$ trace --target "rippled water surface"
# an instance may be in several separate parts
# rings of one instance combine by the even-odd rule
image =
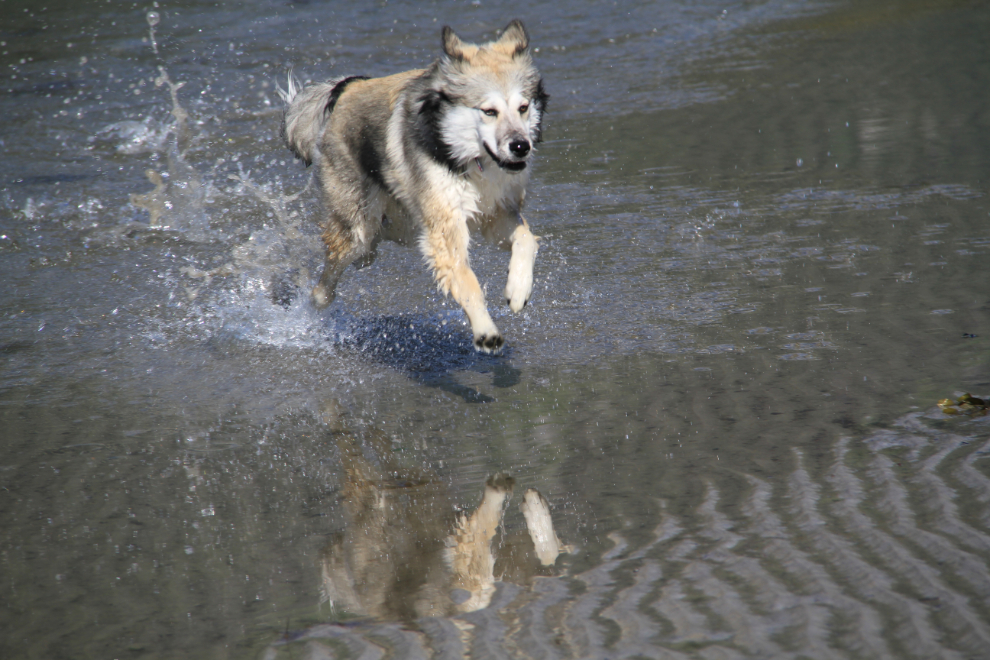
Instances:
[[[943,414],[935,403],[945,397],[990,395],[990,207],[989,10],[979,2],[667,2],[502,6],[492,3],[50,3],[0,2],[0,141],[0,636],[4,658],[507,658],[980,658],[990,656],[990,416]],[[385,244],[374,266],[346,272],[333,306],[319,313],[300,295],[319,275],[318,202],[309,173],[281,144],[276,83],[290,70],[311,81],[344,74],[381,75],[427,64],[438,52],[442,24],[480,41],[517,16],[526,21],[551,100],[525,214],[541,241],[533,299],[519,316],[497,306],[507,256],[480,242],[471,256],[508,343],[502,357],[476,356],[460,308],[437,294],[417,252]],[[495,583],[484,608],[463,612],[470,587],[449,581],[455,519],[490,501],[498,473],[514,478],[514,494],[493,541]],[[519,504],[530,487],[544,494],[563,551],[553,566],[539,565]]]

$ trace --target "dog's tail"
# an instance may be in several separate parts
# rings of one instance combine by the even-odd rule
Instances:
[[[282,134],[288,148],[308,166],[319,157],[319,146],[326,121],[343,89],[349,82],[365,78],[357,76],[344,77],[303,87],[290,70],[287,81],[287,90],[276,84],[276,91],[285,104],[282,126]]]

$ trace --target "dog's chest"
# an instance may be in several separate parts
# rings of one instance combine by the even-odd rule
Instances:
[[[494,214],[500,209],[520,209],[525,192],[525,187],[528,176],[524,173],[506,174],[496,168],[489,168],[485,171],[471,171],[465,179],[464,194],[468,202],[466,210],[474,211],[468,215],[490,216]]]

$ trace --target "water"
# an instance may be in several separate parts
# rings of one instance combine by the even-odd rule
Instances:
[[[468,3],[354,5],[243,3],[236,9],[181,2],[142,6],[6,3],[0,37],[4,154],[0,167],[0,434],[0,624],[2,657],[326,657],[330,654],[461,657],[984,657],[990,647],[990,417],[947,416],[934,405],[942,397],[990,394],[987,309],[990,136],[985,120],[987,10],[977,2],[657,3],[510,8]],[[373,267],[345,273],[336,302],[323,314],[288,293],[311,286],[321,267],[309,173],[281,146],[275,84],[291,66],[302,79],[383,74],[428,62],[437,52],[441,24],[480,39],[517,15],[527,23],[552,100],[525,215],[542,241],[532,302],[520,316],[492,307],[509,344],[502,358],[475,356],[460,309],[437,295],[416,252],[386,245]],[[517,485],[496,540],[498,582],[488,608],[429,619],[326,601],[328,562],[367,540],[373,569],[355,587],[381,590],[395,603],[413,602],[437,561],[457,508],[470,513],[495,472],[511,473]],[[525,561],[526,527],[517,505],[531,486],[548,498],[557,535],[569,549],[550,570]],[[481,283],[500,292],[506,256],[480,243],[472,252]],[[368,495],[379,498],[379,510],[352,506]]]

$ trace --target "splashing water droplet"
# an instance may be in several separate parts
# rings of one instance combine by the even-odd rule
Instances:
[[[146,15],[146,19],[149,26],[154,27],[160,22],[160,14],[155,11],[149,11]]]

